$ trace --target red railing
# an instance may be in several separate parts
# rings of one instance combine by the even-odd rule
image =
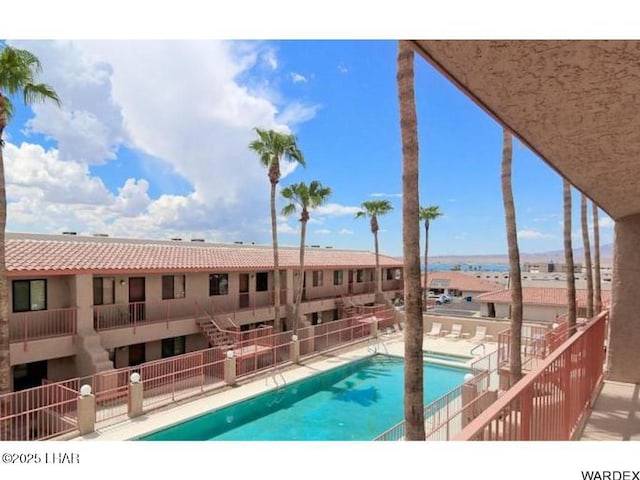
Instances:
[[[133,302],[126,304],[97,305],[93,307],[94,311],[94,326],[97,331],[101,331],[116,328],[129,327],[133,327],[134,331],[137,326],[154,323],[165,322],[182,318],[188,318],[194,316],[196,304],[195,300],[183,298],[184,299],[172,299],[155,302]]]
[[[75,335],[77,332],[77,308],[61,308],[59,309],[14,313],[10,314],[9,324],[10,326],[9,330],[10,342],[14,343],[21,342],[27,342],[31,340],[61,336]]]
[[[290,361],[291,332],[281,332],[281,333],[263,336],[253,340],[248,340],[234,344],[233,348],[234,356],[236,360],[236,373],[238,377],[254,374]]]
[[[592,405],[593,398],[603,379],[605,328],[608,315],[606,310],[592,319],[575,334],[561,345],[535,368],[469,424],[455,439],[459,440],[568,440],[572,439]]]
[[[78,391],[68,387],[65,382],[57,382],[44,385],[26,390],[0,395],[0,441],[23,441],[44,440],[77,430],[77,407]]]

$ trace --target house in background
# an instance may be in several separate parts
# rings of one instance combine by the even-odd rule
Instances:
[[[523,320],[531,322],[553,323],[557,317],[567,313],[568,309],[567,289],[558,287],[523,287]],[[510,319],[511,302],[510,291],[503,289],[479,295],[476,299],[480,304],[481,316],[491,318]],[[586,309],[587,289],[576,289],[576,297],[578,312],[578,317],[586,317]],[[611,290],[602,290],[603,304],[608,305],[611,300]]]
[[[470,298],[473,300],[482,293],[494,291],[503,287],[498,283],[479,278],[479,274],[475,272],[443,271],[429,272],[426,277],[428,282],[428,291],[437,294],[447,294],[453,297],[464,298]],[[424,289],[424,282],[425,276],[423,275],[422,283]]]

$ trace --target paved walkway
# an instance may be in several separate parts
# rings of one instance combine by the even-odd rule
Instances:
[[[640,440],[640,416],[638,412],[640,404],[639,396],[640,392],[640,385],[606,381],[600,394],[596,400],[592,413],[587,421],[580,440],[586,441],[595,440],[617,441]]]
[[[82,441],[100,440],[111,441],[135,439],[171,425],[179,423],[209,411],[214,410],[273,389],[277,387],[271,375],[266,374],[244,382],[240,385],[213,393],[204,397],[188,400],[181,404],[172,405],[157,411],[153,411],[134,419],[125,421],[100,428],[94,433],[72,439]],[[306,361],[303,365],[292,365],[281,370],[287,383],[293,382],[362,358],[371,355],[370,347],[375,345],[379,353],[400,356],[404,355],[403,333],[394,333],[380,336],[381,343],[363,343],[347,351],[323,354]],[[471,357],[470,351],[477,345],[467,340],[451,340],[443,338],[424,338],[423,350],[448,354]],[[467,365],[479,357],[477,356],[464,363],[451,361],[450,365],[459,367]],[[486,343],[486,355],[497,348],[496,343]],[[446,360],[440,363],[447,364]]]

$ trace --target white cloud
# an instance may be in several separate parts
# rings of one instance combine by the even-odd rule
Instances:
[[[373,193],[369,195],[372,197],[376,197],[378,198],[383,197],[396,198],[400,198],[402,197],[402,193]]]
[[[354,231],[346,228],[342,228],[338,233],[341,235],[353,235],[354,233]]]
[[[518,230],[517,234],[518,238],[528,239],[532,239],[553,238],[554,235],[543,233],[542,232],[530,229]]]
[[[267,49],[263,55],[263,60],[272,70],[276,70],[278,67],[278,61],[275,52],[271,49]]]
[[[601,228],[605,228],[607,229],[615,227],[615,223],[610,217],[606,216],[600,216],[598,220],[598,226]]]
[[[294,72],[291,73],[291,78],[294,84],[295,83],[305,83],[309,80],[306,77],[301,74]]]
[[[332,233],[332,231],[328,229],[318,229],[314,231],[314,233],[322,235],[328,235]]]
[[[362,209],[357,206],[347,206],[336,203],[328,203],[317,208],[312,211],[321,216],[335,216],[354,215]]]
[[[283,223],[278,225],[277,230],[278,228],[278,233],[287,234],[298,234],[299,230],[294,227],[293,227],[287,223]]]
[[[260,221],[268,212],[268,184],[266,172],[246,145],[255,137],[254,127],[271,128],[290,133],[292,125],[309,120],[315,115],[318,106],[309,106],[295,100],[284,102],[276,92],[251,88],[262,83],[252,68],[263,61],[272,69],[279,67],[275,51],[259,43],[212,41],[22,41],[13,43],[35,53],[44,64],[41,80],[52,85],[60,95],[63,105],[61,109],[46,104],[34,107],[34,116],[25,127],[26,134],[42,134],[57,142],[58,149],[47,149],[31,144],[7,146],[7,173],[9,224],[10,228],[31,231],[60,231],[62,227],[82,232],[99,231],[116,235],[151,237],[186,236],[191,233],[213,240],[246,240],[258,235],[267,239]],[[129,178],[118,186],[107,186],[90,165],[116,164],[126,176],[128,159],[141,155],[150,156],[172,174],[178,175],[189,191],[183,195],[149,194],[159,186],[151,183],[152,178]],[[283,176],[295,170],[295,165],[283,165]],[[123,147],[133,153],[121,158]]]
[[[343,64],[338,64],[337,68],[340,73],[347,73],[349,70],[347,66]]]
[[[468,233],[467,232],[463,232],[459,234],[455,236],[454,235],[454,239],[459,240],[465,240],[467,237]]]

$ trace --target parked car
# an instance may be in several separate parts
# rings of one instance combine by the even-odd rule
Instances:
[[[436,303],[438,305],[449,303],[452,301],[452,297],[447,294],[442,294],[437,298]]]

